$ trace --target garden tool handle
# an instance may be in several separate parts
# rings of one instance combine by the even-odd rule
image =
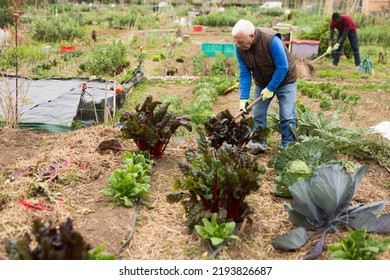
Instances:
[[[312,64],[319,60],[328,54],[326,51],[325,53],[320,56],[309,63]]]
[[[262,95],[259,97],[251,103],[250,103],[247,108],[246,106],[246,111],[249,113],[252,108],[263,99],[263,96]],[[233,120],[235,120],[242,116],[242,115],[247,114],[243,111],[241,111],[235,115]]]

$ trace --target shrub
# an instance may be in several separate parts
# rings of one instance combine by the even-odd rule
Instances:
[[[158,17],[157,17],[153,15],[144,16],[144,15],[135,11],[131,11],[130,13],[123,15],[118,15],[114,17],[112,23],[112,27],[116,29],[127,29],[131,27],[136,29],[153,28],[158,28],[159,24]]]
[[[112,75],[115,73],[119,74],[123,67],[127,67],[130,63],[126,58],[127,51],[125,45],[120,41],[109,44],[110,43],[100,45],[96,48],[92,50],[83,66],[84,70],[87,71],[93,75],[105,75],[103,74]]]
[[[71,41],[76,38],[83,39],[85,35],[84,31],[82,29],[76,21],[69,17],[65,16],[59,17],[53,17],[45,19],[38,19],[33,21],[32,26],[32,38],[37,41],[48,42]]]

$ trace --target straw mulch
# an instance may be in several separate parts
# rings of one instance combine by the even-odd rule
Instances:
[[[111,198],[101,194],[100,190],[108,186],[107,181],[113,170],[121,166],[122,153],[114,154],[110,152],[100,154],[95,150],[103,140],[118,139],[125,148],[135,149],[134,142],[122,140],[120,133],[116,129],[99,126],[76,131],[58,134],[48,134],[4,129],[0,131],[0,137],[7,140],[8,146],[14,144],[13,152],[15,160],[0,155],[0,160],[2,164],[0,192],[0,259],[7,259],[3,241],[8,238],[17,238],[29,231],[33,220],[38,218],[46,223],[50,221],[56,225],[71,217],[74,222],[75,229],[80,232],[93,247],[107,242],[106,251],[116,254],[123,241],[127,239],[133,214],[135,210],[113,205]],[[182,176],[176,161],[183,158],[184,149],[195,144],[195,139],[191,137],[183,138],[176,137],[172,139],[163,157],[158,160],[153,171],[149,200],[142,203],[132,242],[116,257],[123,259],[200,259],[208,254],[207,246],[196,234],[188,232],[185,214],[181,204],[170,204],[166,202],[166,195],[173,190],[174,180]],[[294,228],[290,222],[283,205],[288,199],[279,198],[272,195],[274,172],[268,168],[258,192],[249,196],[247,201],[255,208],[255,213],[238,234],[241,240],[231,242],[219,256],[229,259],[297,259],[308,251],[314,241],[307,245],[301,251],[288,253],[275,251],[270,244],[271,239]],[[390,176],[383,168],[374,163],[369,163],[370,171],[365,177],[355,199],[356,202],[368,202],[381,200],[389,196],[389,188],[386,188]],[[31,190],[31,185],[48,180],[41,175],[52,165],[56,166],[57,176],[50,185],[51,191],[61,193],[62,201],[54,193],[52,203],[43,195],[34,195]],[[18,198],[37,205],[40,199],[44,206],[53,209],[52,211],[29,209],[18,203]],[[265,166],[277,149],[273,149],[258,159]],[[345,236],[345,231],[329,236],[328,241],[333,243],[341,236]],[[28,143],[24,145],[19,143],[18,135],[29,136]],[[17,175],[14,170],[27,170],[25,174]],[[390,259],[390,253],[385,253],[381,258]],[[3,141],[0,148],[5,150]],[[328,257],[326,252],[321,258]]]

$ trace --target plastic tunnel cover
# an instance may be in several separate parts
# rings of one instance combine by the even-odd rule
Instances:
[[[18,79],[19,89],[19,97],[23,95],[27,91],[25,104],[18,104],[22,112],[20,116],[19,125],[22,127],[26,127],[44,131],[57,132],[71,130],[73,120],[76,120],[85,125],[96,124],[96,113],[98,116],[98,120],[102,121],[103,117],[106,88],[106,82],[96,80],[92,81],[84,79],[54,80],[34,80]],[[15,78],[0,81],[0,91],[15,91]],[[115,94],[113,88],[114,82],[107,82],[107,105],[111,111],[113,108],[113,98]],[[118,93],[116,103],[119,109],[124,103],[125,94],[119,95]],[[82,86],[83,81],[88,83],[83,95]],[[127,89],[135,84],[131,83],[124,86]],[[0,110],[0,116],[3,117],[3,112]]]

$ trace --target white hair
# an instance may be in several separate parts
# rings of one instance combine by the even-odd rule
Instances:
[[[242,32],[244,36],[245,35],[248,36],[252,34],[254,34],[255,27],[252,22],[248,21],[249,20],[240,19],[235,25],[232,30],[232,35],[235,36],[239,33]]]

